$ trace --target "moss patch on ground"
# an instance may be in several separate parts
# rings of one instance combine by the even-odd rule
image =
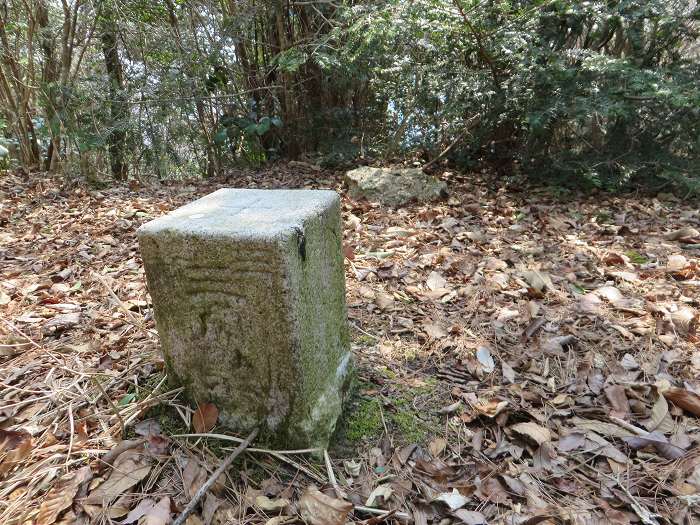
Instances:
[[[383,428],[380,402],[376,399],[370,399],[362,398],[357,400],[351,408],[346,422],[347,426],[345,436],[350,442],[357,442],[376,437],[381,434]]]
[[[400,435],[401,440],[407,443],[421,443],[427,440],[432,428],[432,425],[420,418],[414,410],[403,403],[399,403],[396,412],[389,415],[389,417],[396,430]]]

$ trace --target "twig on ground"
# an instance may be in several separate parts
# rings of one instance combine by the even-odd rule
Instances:
[[[412,521],[412,517],[408,514],[403,512],[393,511],[387,511],[383,509],[378,509],[369,507],[361,506],[355,506],[354,510],[370,514],[378,515],[384,519],[391,516],[403,521]]]
[[[350,320],[350,324],[356,329],[363,334],[369,337],[378,341],[382,340],[381,339],[381,338],[366,331],[360,327],[355,323],[351,321]]]
[[[337,498],[346,500],[347,496],[337,483],[337,481],[330,458],[326,450],[324,450],[323,454],[329,480],[332,486]]]
[[[176,434],[169,437],[174,438],[181,438],[185,437],[200,438],[210,438],[236,442],[240,443],[244,442],[244,439],[224,434],[210,433],[191,433],[187,434]],[[247,452],[253,452],[273,454],[302,454],[317,453],[322,451],[322,449],[318,448],[297,449],[291,450],[276,450],[260,448],[251,448],[247,448]]]
[[[2,318],[0,318],[5,325],[11,330],[23,337],[27,340],[29,344],[39,349],[42,349],[42,346],[37,343],[22,331],[10,322]]]
[[[68,451],[66,455],[66,467],[68,463],[73,449],[74,439],[75,426],[73,412],[73,404],[71,400],[68,409],[69,427],[70,433]]]
[[[111,406],[119,422],[122,437],[124,437],[125,429],[125,425],[124,421],[121,416],[120,412],[118,408],[104,390],[101,384],[100,385],[99,377],[92,377],[91,379]]]
[[[258,429],[256,428],[251,433],[222,463],[199,489],[183,511],[173,523],[173,525],[183,525],[188,517],[193,511],[207,492],[216,481],[222,473],[224,473],[233,462],[248,446],[258,434]]]

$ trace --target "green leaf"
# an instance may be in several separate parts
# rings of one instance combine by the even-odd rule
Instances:
[[[261,136],[265,134],[270,129],[271,125],[271,119],[268,117],[263,117],[257,125],[255,130],[258,135]]]
[[[117,404],[117,406],[125,406],[132,402],[136,398],[136,394],[134,393],[129,393],[131,394],[127,394],[121,398]]]
[[[216,134],[214,137],[214,143],[219,146],[224,145],[227,139],[227,132],[226,128],[221,128]]]

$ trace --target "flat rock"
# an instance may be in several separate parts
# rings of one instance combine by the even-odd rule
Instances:
[[[426,174],[419,168],[388,168],[360,167],[346,173],[345,177],[349,188],[350,195],[354,198],[363,198],[391,206],[399,206],[413,201],[424,202],[436,200],[447,196],[447,187],[446,183],[432,176]]]
[[[339,196],[333,191],[221,189],[141,227],[138,234],[162,348],[169,376],[184,387],[192,401],[214,403],[219,409],[223,424],[243,433],[260,424],[272,442],[285,446],[326,446],[340,414],[352,367],[347,322]]]

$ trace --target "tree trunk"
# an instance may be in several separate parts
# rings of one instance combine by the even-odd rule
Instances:
[[[126,180],[128,175],[128,168],[125,160],[127,147],[127,136],[125,130],[127,115],[124,92],[123,68],[119,57],[116,30],[114,23],[106,14],[101,29],[101,38],[104,61],[109,81],[110,130],[107,139],[112,176],[117,180]]]

